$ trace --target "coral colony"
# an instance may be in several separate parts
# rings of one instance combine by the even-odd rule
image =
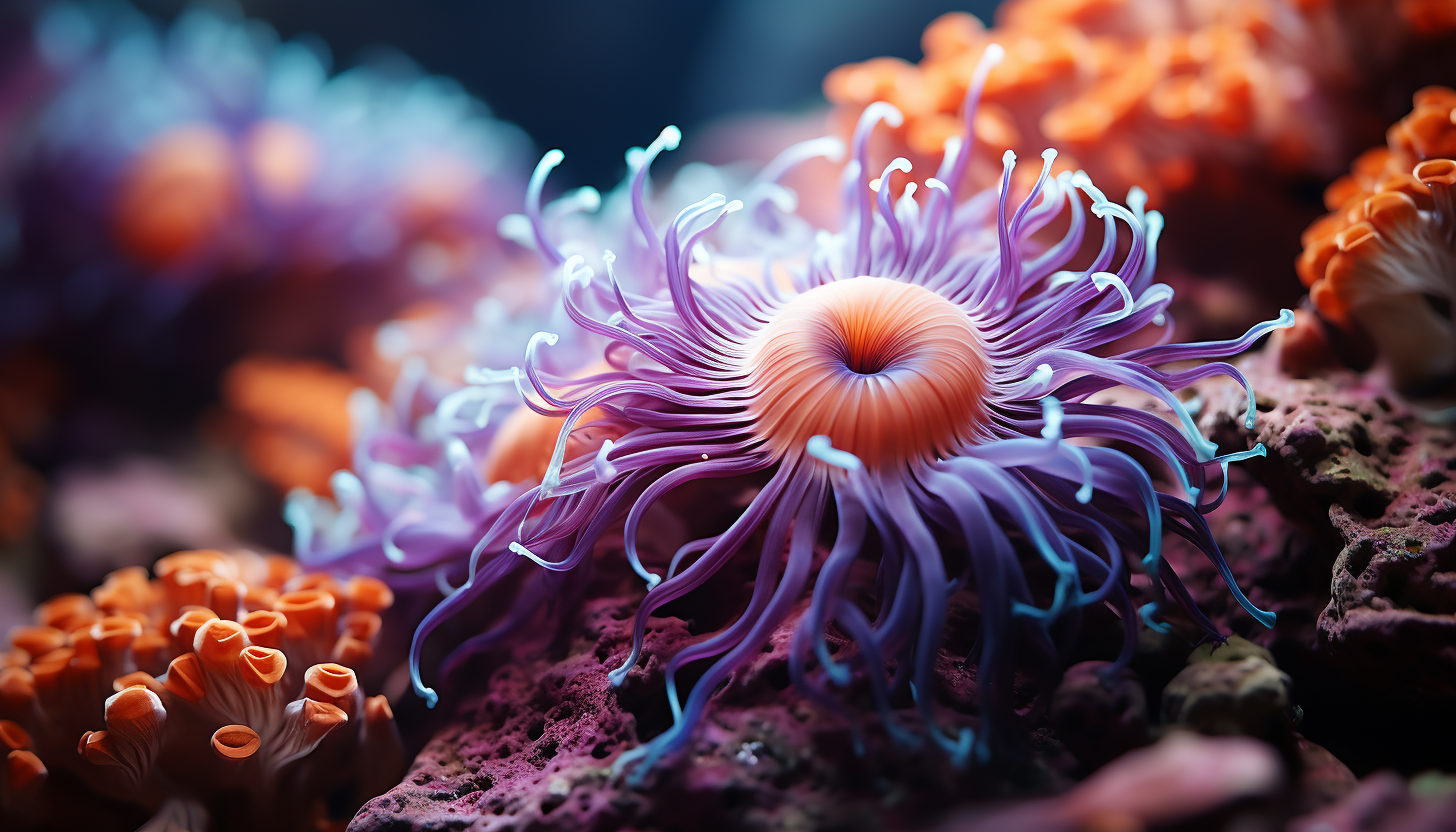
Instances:
[[[386,63],[331,74],[325,49],[224,12],[188,10],[167,28],[122,5],[40,4],[0,87],[5,222],[0,241],[0,538],[44,601],[0,651],[0,827],[184,830],[370,828],[709,828],[648,809],[722,787],[783,791],[759,809],[912,777],[904,796],[956,783],[901,826],[983,793],[1065,795],[1005,811],[1045,829],[1156,828],[1320,769],[1273,656],[1305,649],[1319,607],[1285,619],[1288,586],[1331,582],[1277,577],[1257,563],[1255,515],[1306,503],[1319,509],[1279,534],[1352,534],[1376,548],[1402,510],[1436,532],[1403,539],[1398,558],[1446,557],[1452,439],[1372,438],[1375,424],[1441,432],[1456,415],[1456,93],[1421,74],[1453,63],[1456,7],[1445,1],[1006,0],[991,28],[959,12],[930,24],[919,64],[884,57],[836,68],[823,83],[828,107],[756,171],[692,160],[669,175],[660,160],[684,141],[676,126],[629,152],[619,187],[548,193],[564,152],[550,149],[530,172],[522,136],[450,82]],[[272,518],[210,543],[170,541],[161,559],[99,570],[70,559],[46,490],[65,481],[70,449],[34,439],[97,370],[91,361],[147,341],[169,356],[208,355],[208,402],[160,407],[194,457],[215,457]],[[1157,252],[1164,225],[1198,228],[1202,194],[1280,193],[1270,213],[1298,203],[1327,185],[1288,277],[1309,289],[1299,309],[1246,309],[1250,330],[1181,341]],[[73,421],[79,435],[154,454],[157,411],[127,399]],[[581,760],[559,760],[544,717],[525,730],[530,742],[461,750],[526,711],[593,723]],[[1433,493],[1409,499],[1372,472],[1357,497],[1335,493],[1331,478],[1421,444],[1404,478]],[[1369,400],[1356,428],[1327,414],[1276,430],[1338,384]],[[1220,782],[1141,788],[1158,799],[1131,803],[1114,785],[1154,779],[1162,759]],[[137,525],[204,529],[170,500],[140,498]],[[783,671],[767,704],[732,688],[769,662]],[[734,780],[734,772],[813,759],[816,774]],[[1130,724],[1147,688],[1164,694],[1164,725]],[[1362,143],[1414,89],[1414,109],[1357,158]],[[1218,754],[1254,761],[1233,786]],[[439,758],[469,778],[431,786]],[[819,734],[772,733],[784,712]],[[1266,713],[1232,701],[1263,684]],[[1440,607],[1445,594],[1411,590],[1412,604]],[[1302,461],[1314,446],[1344,455],[1335,463]],[[1253,738],[1194,740],[1177,727]],[[1451,573],[1434,560],[1401,581]],[[1332,803],[1301,791],[1301,813]]]

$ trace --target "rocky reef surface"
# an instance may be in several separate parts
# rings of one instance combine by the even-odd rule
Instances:
[[[1206,383],[1200,390],[1200,426],[1227,452],[1263,442],[1269,454],[1234,467],[1225,504],[1208,518],[1237,578],[1255,604],[1278,613],[1277,626],[1266,631],[1235,605],[1218,574],[1200,554],[1170,537],[1168,556],[1200,604],[1232,638],[1223,646],[1198,645],[1176,618],[1171,633],[1143,632],[1133,666],[1115,679],[1100,672],[1115,651],[1116,618],[1088,615],[1078,656],[1044,706],[1029,710],[1030,735],[1019,758],[958,772],[932,754],[897,747],[871,728],[859,753],[841,722],[799,698],[788,685],[785,646],[792,620],[775,635],[758,660],[723,686],[687,753],[637,782],[612,770],[618,755],[672,723],[662,683],[666,657],[715,626],[721,611],[688,606],[652,621],[643,658],[618,689],[606,675],[627,652],[640,586],[624,575],[599,575],[590,599],[566,625],[508,661],[483,660],[462,673],[453,716],[418,756],[402,784],[363,807],[351,830],[461,829],[524,832],[603,832],[616,829],[707,830],[1141,830],[1174,829],[1322,832],[1456,830],[1456,779],[1425,771],[1456,767],[1456,460],[1456,430],[1430,424],[1367,377],[1337,372],[1313,379],[1287,379],[1268,355],[1254,354],[1243,365],[1258,391],[1256,427],[1243,428],[1244,392],[1234,384]],[[942,665],[947,720],[974,720],[975,673],[954,658],[961,646],[950,639]],[[951,613],[973,621],[974,603]],[[1017,693],[1031,705],[1031,684]]]

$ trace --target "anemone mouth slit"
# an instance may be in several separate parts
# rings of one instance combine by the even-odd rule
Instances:
[[[755,429],[771,449],[784,456],[803,448],[812,435],[828,435],[835,448],[853,453],[872,465],[895,465],[935,456],[971,439],[984,419],[990,369],[979,334],[969,316],[956,304],[921,286],[887,278],[863,276],[831,282],[803,293],[781,308],[756,336],[750,352],[749,375]]]

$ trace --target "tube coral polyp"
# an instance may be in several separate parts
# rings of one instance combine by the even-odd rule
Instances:
[[[609,370],[582,377],[552,376],[536,364],[543,350],[529,349],[523,373],[532,411],[564,420],[548,472],[482,539],[472,561],[474,578],[503,566],[491,547],[509,539],[509,550],[565,577],[588,565],[605,531],[621,518],[625,557],[650,588],[636,615],[632,650],[610,675],[619,684],[636,663],[653,613],[695,590],[763,535],[752,596],[736,622],[672,656],[665,670],[674,726],[619,762],[648,764],[684,746],[718,685],[752,657],[809,591],[809,607],[794,625],[788,671],[798,691],[848,717],[840,691],[861,679],[895,739],[938,746],[957,759],[984,758],[1010,737],[1013,664],[1027,661],[1049,678],[1057,672],[1069,623],[1083,606],[1110,603],[1128,628],[1121,662],[1131,656],[1139,615],[1154,625],[1168,594],[1212,637],[1219,637],[1159,553],[1165,528],[1190,538],[1218,566],[1240,604],[1266,626],[1274,619],[1240,594],[1202,516],[1223,498],[1206,490],[1210,472],[1264,448],[1218,456],[1174,393],[1210,375],[1242,376],[1227,362],[1164,370],[1164,365],[1234,355],[1291,316],[1220,343],[1175,344],[1165,312],[1172,291],[1153,282],[1154,248],[1162,220],[1134,190],[1126,207],[1110,202],[1082,173],[1051,176],[1055,153],[1048,150],[1030,195],[1017,205],[1008,194],[1015,156],[1007,152],[1000,189],[962,198],[958,184],[972,151],[970,134],[951,141],[935,175],[893,203],[888,179],[912,168],[899,158],[878,176],[867,165],[871,134],[878,123],[900,124],[901,113],[884,103],[869,106],[856,129],[844,183],[845,230],[820,233],[793,256],[767,257],[758,275],[715,270],[709,236],[745,204],[715,194],[685,208],[662,230],[640,217],[639,236],[655,245],[663,277],[660,291],[631,292],[611,253],[603,254],[604,279],[579,254],[566,258],[537,226],[540,243],[562,263],[565,307],[577,327],[606,339]],[[637,551],[647,511],[667,494],[692,481],[752,482],[766,480],[727,530],[682,544],[663,573],[647,569]],[[974,587],[982,611],[975,649],[982,714],[980,733],[939,727],[934,690],[949,595]],[[1160,492],[1143,466],[1102,442],[1129,443],[1163,462],[1183,487],[1183,496]],[[1086,231],[1082,193],[1101,222],[1101,249],[1086,269],[1064,270]],[[611,426],[618,438],[589,453],[571,453],[570,435],[588,420]],[[1114,387],[1129,387],[1162,403],[1166,416],[1091,398]],[[416,659],[421,636],[480,590],[467,584],[446,600],[416,633]],[[1049,568],[1055,586],[1039,595],[1017,561],[1023,550]],[[1139,609],[1129,592],[1127,555],[1150,579],[1151,598]],[[765,240],[782,226],[771,203],[744,211]],[[892,698],[908,689],[919,708],[919,729],[891,712]],[[860,586],[851,566],[878,554],[878,585]],[[710,663],[684,698],[675,681],[686,663]],[[973,124],[984,62],[966,100],[966,125]],[[1062,217],[1065,233],[1047,246],[1036,235]],[[1152,346],[1133,346],[1127,338],[1154,329]],[[822,533],[834,540],[822,563],[815,552]],[[481,647],[467,641],[446,666]],[[1120,233],[1132,241],[1116,264]]]
[[[1404,46],[1456,30],[1456,18],[1423,12],[1417,2],[1401,5],[1402,15],[1363,0],[1293,3],[1278,0],[1229,0],[1211,3],[1165,0],[1012,0],[997,7],[995,27],[989,30],[967,13],[950,13],[938,19],[923,34],[924,59],[916,65],[885,57],[837,68],[825,79],[825,94],[848,123],[873,101],[886,100],[904,112],[906,123],[888,136],[889,155],[903,154],[917,164],[933,162],[944,140],[959,132],[959,107],[974,65],[989,43],[1004,46],[1007,59],[990,75],[975,127],[978,138],[995,148],[1036,149],[1052,144],[1063,151],[1058,163],[1070,171],[1082,167],[1107,190],[1142,186],[1154,206],[1195,184],[1201,173],[1230,166],[1302,173],[1328,171],[1340,163],[1339,137],[1345,135],[1350,80],[1392,63]],[[970,163],[974,183],[988,183],[999,170],[993,155]]]
[[[1456,300],[1456,145],[1456,91],[1432,86],[1416,94],[1414,111],[1389,130],[1386,147],[1373,149],[1355,160],[1350,174],[1331,184],[1324,195],[1330,214],[1315,222],[1304,234],[1304,249],[1296,265],[1317,312],[1340,329],[1360,329],[1370,337],[1400,391],[1417,396],[1447,395],[1456,379],[1456,324],[1451,313]]]
[[[320,815],[325,797],[342,784],[359,783],[364,790],[386,787],[402,765],[402,751],[387,700],[364,696],[353,668],[367,663],[392,593],[377,581],[360,577],[342,585],[325,576],[301,574],[290,558],[195,550],[160,559],[151,580],[140,567],[118,570],[89,595],[60,595],[36,609],[36,625],[13,629],[0,673],[0,733],[12,750],[6,795],[34,794],[33,782],[50,768],[64,770],[85,787],[110,798],[158,810],[166,799],[182,796],[214,809],[242,794],[249,808],[235,817],[213,817],[223,828],[250,821],[306,828]],[[356,754],[377,755],[366,772],[348,764]]]

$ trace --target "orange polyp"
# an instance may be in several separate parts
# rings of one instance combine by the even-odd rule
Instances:
[[[205,606],[217,612],[220,617],[234,620],[239,613],[247,588],[243,583],[228,579],[213,577],[205,583]]]
[[[103,731],[88,731],[82,735],[78,743],[77,753],[89,762],[98,765],[121,766],[125,765],[118,756],[114,742],[110,737],[109,732]]]
[[[386,695],[376,695],[365,699],[365,719],[368,724],[392,721],[394,716]]]
[[[161,720],[165,718],[165,712],[158,697],[144,685],[138,684],[126,688],[112,695],[107,701],[105,714],[108,730],[141,736],[154,731]]]
[[[186,125],[172,129],[153,140],[132,162],[118,192],[113,212],[117,238],[122,248],[147,266],[166,267],[207,244],[223,228],[238,202],[234,152],[228,137],[219,129],[208,125]]]
[[[332,576],[326,573],[307,573],[295,577],[286,584],[285,589],[290,592],[294,592],[306,590],[317,590],[326,592],[333,597],[336,606],[341,606],[346,599],[344,590]]]
[[[76,654],[72,648],[60,648],[44,655],[33,661],[29,669],[34,679],[35,687],[42,690],[53,690],[67,673]]]
[[[32,743],[30,735],[16,722],[6,719],[0,719],[0,748],[11,750],[21,750],[30,748]]]
[[[28,711],[36,696],[34,675],[28,668],[14,667],[0,668],[0,714],[19,716],[28,715]]]
[[[10,642],[14,647],[25,651],[33,657],[43,655],[66,645],[68,639],[64,631],[54,627],[40,627],[18,626],[11,629],[9,633]]]
[[[208,622],[219,618],[216,613],[209,609],[202,607],[192,607],[184,610],[180,616],[171,623],[169,629],[173,639],[175,649],[180,652],[192,650],[194,645],[197,632]]]
[[[253,645],[242,650],[238,658],[238,671],[243,680],[255,688],[263,689],[278,683],[286,671],[287,665],[287,657],[281,650]]]
[[[280,594],[278,590],[270,587],[250,587],[243,599],[243,608],[249,613],[257,611],[271,611]]]
[[[1428,160],[1415,167],[1413,171],[1413,176],[1424,185],[1443,185],[1447,187],[1456,187],[1456,160],[1442,158]]]
[[[230,760],[239,760],[252,756],[260,747],[261,739],[254,730],[244,725],[233,724],[221,727],[212,735],[211,744],[218,756]]]
[[[194,648],[204,667],[213,672],[222,673],[232,668],[241,653],[248,644],[248,639],[240,623],[218,619],[207,622],[198,630]]]
[[[138,668],[151,673],[161,673],[166,663],[166,657],[170,647],[170,640],[161,633],[153,631],[145,631],[132,643],[131,652],[134,661]]]
[[[394,596],[389,586],[380,579],[368,576],[354,576],[349,579],[343,591],[351,610],[363,612],[378,613],[392,606],[394,602]]]
[[[68,633],[92,623],[100,617],[99,612],[88,596],[74,593],[69,593],[56,596],[38,606],[35,612],[35,620],[41,627],[52,627]]]
[[[206,683],[203,669],[197,655],[193,653],[186,653],[173,660],[169,666],[163,683],[168,692],[184,700],[194,703],[199,702],[206,694]]]
[[[150,608],[154,600],[155,594],[147,574],[147,570],[141,567],[127,567],[108,574],[101,586],[91,591],[92,602],[100,609],[109,614],[118,614],[126,612],[143,612]]]
[[[1364,212],[1370,223],[1379,233],[1388,235],[1397,231],[1399,227],[1413,220],[1419,211],[1413,199],[1397,191],[1379,193],[1367,199],[1364,204]]]
[[[149,673],[141,671],[137,671],[117,678],[112,683],[113,692],[119,692],[127,688],[141,685],[159,696],[166,690],[164,685]]]
[[[361,610],[349,613],[342,617],[340,621],[340,633],[365,642],[372,642],[379,632],[382,626],[382,619],[378,613]]]
[[[30,750],[12,750],[7,755],[7,776],[11,789],[17,792],[26,792],[38,787],[46,777],[48,772],[41,760]]]
[[[273,648],[282,648],[288,621],[284,614],[271,610],[258,610],[246,614],[241,621],[249,641],[253,644]]]
[[[155,575],[165,583],[171,583],[188,573],[201,573],[237,578],[236,568],[229,557],[223,552],[215,550],[188,550],[174,553],[163,557],[157,561],[153,568]]]
[[[952,303],[917,285],[883,278],[861,277],[826,284],[802,293],[780,309],[752,341],[748,368],[753,399],[747,408],[765,445],[779,455],[801,454],[811,436],[827,434],[834,448],[857,455],[867,466],[893,466],[929,458],[971,438],[983,415],[989,368],[976,331],[967,315]]]
[[[312,699],[307,697],[304,701],[303,718],[311,733],[315,735],[325,733],[337,726],[346,723],[349,718],[346,712],[341,708],[333,704]]]
[[[353,670],[336,663],[325,663],[312,666],[305,674],[305,695],[310,699],[331,704],[349,710],[345,706],[358,688],[357,679]]]
[[[333,595],[324,590],[310,589],[283,593],[275,603],[274,610],[286,616],[286,633],[288,638],[298,640],[323,637],[332,639],[335,620],[335,600]]]
[[[345,635],[340,637],[335,643],[330,653],[331,662],[351,668],[361,667],[366,664],[372,659],[374,652],[372,647],[369,643],[350,636]]]

